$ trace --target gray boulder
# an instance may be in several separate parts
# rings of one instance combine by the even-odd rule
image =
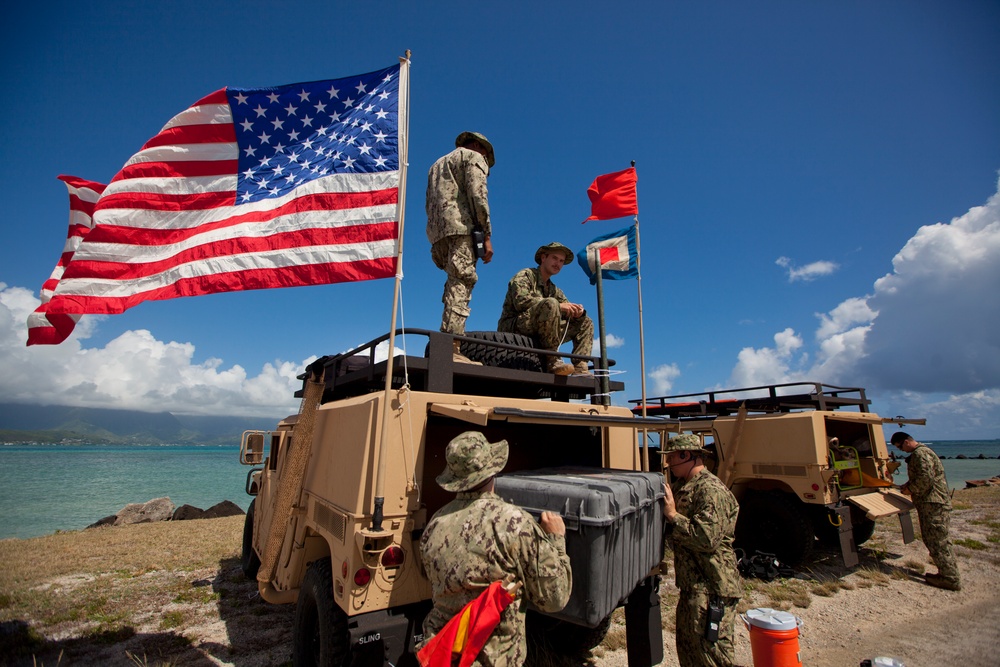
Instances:
[[[135,503],[127,505],[117,513],[117,517],[113,525],[125,525],[169,520],[176,507],[168,497],[162,497],[153,499],[144,503]]]

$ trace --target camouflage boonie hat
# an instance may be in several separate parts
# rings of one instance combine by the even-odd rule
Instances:
[[[455,141],[456,148],[461,147],[471,141],[477,141],[485,149],[487,153],[485,157],[490,168],[495,165],[495,155],[493,146],[489,140],[483,135],[477,132],[466,131],[459,134]]]
[[[541,255],[544,253],[562,252],[566,258],[565,263],[568,264],[572,263],[574,259],[574,254],[571,249],[557,242],[551,242],[549,244],[539,247],[534,256],[536,264],[541,264]]]
[[[683,434],[670,439],[661,451],[665,454],[680,451],[695,451],[706,454],[712,453],[704,448],[699,437],[692,434]]]
[[[508,454],[508,445],[505,439],[491,444],[482,433],[475,431],[467,431],[450,440],[445,452],[446,468],[436,479],[439,485],[447,491],[458,492],[474,488],[478,486],[501,471],[507,462]]]

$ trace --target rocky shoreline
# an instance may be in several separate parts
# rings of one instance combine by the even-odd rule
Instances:
[[[225,500],[212,506],[207,509],[203,509],[187,504],[178,507],[167,497],[159,497],[143,503],[130,503],[114,514],[105,517],[85,527],[89,529],[105,526],[116,526],[149,523],[164,521],[175,521],[219,518],[246,514],[240,507],[231,501]]]

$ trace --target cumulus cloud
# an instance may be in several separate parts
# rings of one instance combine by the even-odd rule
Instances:
[[[647,374],[653,383],[653,391],[655,395],[666,395],[673,389],[674,381],[682,374],[676,364],[663,364],[656,367]]]
[[[815,355],[794,356],[804,340],[790,328],[775,335],[775,347],[745,348],[740,352],[730,380],[740,386],[809,380],[852,386],[863,386],[883,396],[877,399],[900,414],[927,416],[930,423],[948,424],[948,437],[995,436],[1000,419],[1000,302],[1000,190],[985,203],[948,222],[921,226],[892,260],[893,271],[875,281],[871,294],[847,299],[828,312],[816,314],[819,321],[815,334]],[[783,256],[777,263],[790,269],[789,276],[808,268],[797,269]]]
[[[623,347],[625,344],[625,339],[610,333],[606,333],[606,344],[608,349],[619,348]],[[593,343],[593,349],[598,352],[600,348],[600,340],[598,336],[595,336]]]
[[[831,261],[823,260],[814,262],[800,267],[796,266],[790,258],[783,256],[777,259],[775,263],[783,268],[787,269],[789,283],[800,280],[805,281],[811,281],[823,276],[830,275],[839,269],[839,264]]]
[[[86,339],[95,323],[91,317],[82,318],[73,337],[57,346],[25,346],[27,335],[26,318],[40,303],[30,290],[0,283],[0,347],[4,360],[4,372],[0,377],[0,400],[21,403],[117,408],[183,414],[229,415],[240,416],[283,415],[296,410],[299,405],[292,393],[302,385],[295,377],[314,357],[299,362],[277,361],[265,364],[253,377],[239,365],[226,367],[221,359],[209,359],[201,363],[194,363],[195,346],[190,343],[158,341],[146,330],[127,331],[100,348],[84,349],[80,342]]]

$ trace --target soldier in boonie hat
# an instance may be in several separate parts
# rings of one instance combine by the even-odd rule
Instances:
[[[546,245],[540,246],[536,252],[534,257],[536,264],[541,264],[543,254],[558,252],[562,252],[565,257],[565,263],[572,263],[575,255],[571,249],[557,242],[552,242]]]
[[[495,155],[493,146],[489,140],[481,133],[469,131],[464,131],[457,136],[455,143],[456,148],[465,147],[472,142],[477,142],[485,152],[485,157],[488,165],[491,169],[495,164]]]
[[[450,440],[445,452],[446,468],[436,479],[439,485],[447,491],[458,492],[476,488],[500,472],[506,464],[508,456],[508,445],[505,439],[491,444],[482,433],[475,431],[467,431]]]
[[[712,453],[702,445],[701,439],[697,436],[692,434],[682,434],[668,440],[667,444],[663,447],[662,452],[665,454],[672,452],[683,451],[695,451],[707,455]]]

